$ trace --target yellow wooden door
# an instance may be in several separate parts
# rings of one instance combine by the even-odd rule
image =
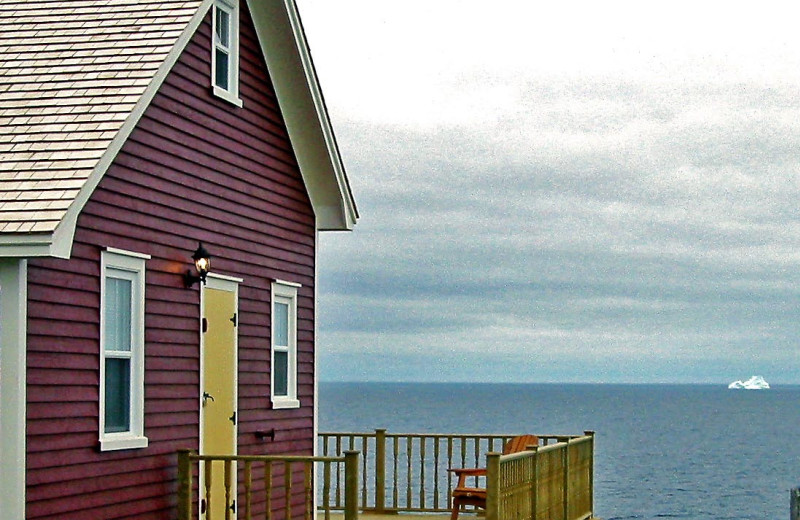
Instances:
[[[206,455],[235,455],[237,446],[236,437],[236,363],[236,293],[234,285],[233,291],[208,287],[204,289],[203,352],[203,373],[201,393],[202,419],[202,453]],[[205,520],[221,520],[235,517],[236,481],[235,463],[226,478],[223,462],[213,462],[210,484],[210,497],[206,497],[204,489],[201,495],[207,502],[199,509],[205,512]],[[204,487],[209,486],[206,480]],[[203,471],[204,479],[207,472]],[[226,517],[226,510],[230,512]]]

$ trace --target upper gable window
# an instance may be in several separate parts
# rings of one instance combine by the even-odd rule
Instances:
[[[213,8],[212,23],[213,27],[212,46],[212,86],[214,94],[238,106],[242,107],[242,102],[239,96],[239,13],[238,0],[216,0]]]

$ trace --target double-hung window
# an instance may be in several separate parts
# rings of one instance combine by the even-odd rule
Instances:
[[[145,262],[150,256],[109,248],[102,252],[101,264],[100,363],[100,409],[99,418],[100,448],[104,451],[147,447],[148,441],[144,434],[144,316]]]
[[[298,408],[300,404],[297,394],[297,294],[298,284],[280,281],[272,282],[271,330],[271,397],[273,408]]]
[[[212,88],[214,94],[238,106],[242,107],[242,102],[239,96],[239,13],[238,0],[216,0],[213,9],[212,22],[213,26],[212,41]]]

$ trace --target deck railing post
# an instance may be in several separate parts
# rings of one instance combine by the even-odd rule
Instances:
[[[570,468],[569,467],[569,454],[570,440],[567,438],[565,444],[562,449],[563,479],[563,520],[570,520],[569,515],[570,496],[569,475]]]
[[[385,511],[385,496],[386,474],[386,429],[376,429],[375,473],[375,508],[377,512],[381,513]]]
[[[344,452],[345,460],[345,487],[344,520],[358,520],[359,476],[359,451],[348,450]]]
[[[192,472],[190,456],[192,451],[188,449],[183,449],[178,451],[178,520],[190,520],[192,516]]]
[[[487,493],[486,504],[486,520],[501,520],[500,511],[500,488],[501,484],[500,473],[500,453],[493,452],[487,454],[487,462],[486,489]]]
[[[539,453],[538,455],[539,447],[534,445],[531,449],[533,453],[532,469],[533,475],[532,474],[531,505],[531,516],[530,520],[537,520],[539,481]]]
[[[588,492],[589,496],[589,510],[593,518],[594,508],[594,449],[595,431],[588,430],[583,433],[591,438],[590,439],[589,472],[588,478],[589,486]]]

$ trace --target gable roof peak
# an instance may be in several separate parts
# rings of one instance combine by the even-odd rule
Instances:
[[[0,256],[69,256],[78,214],[211,7],[213,0],[4,0],[0,5],[0,21],[5,27],[0,39]],[[351,229],[358,216],[293,0],[251,0],[249,4],[271,76],[276,79],[276,92],[317,217],[319,229]]]

